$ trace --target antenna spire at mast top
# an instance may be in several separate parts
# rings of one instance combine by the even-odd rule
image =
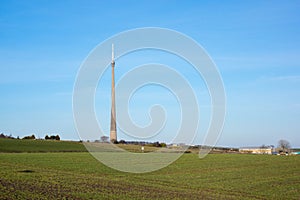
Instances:
[[[112,62],[114,62],[114,44],[112,44]]]

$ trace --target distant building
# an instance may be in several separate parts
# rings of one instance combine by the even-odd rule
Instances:
[[[239,148],[239,152],[241,153],[256,154],[272,154],[272,153],[274,150],[274,148],[270,146],[265,146],[267,147],[243,147]]]

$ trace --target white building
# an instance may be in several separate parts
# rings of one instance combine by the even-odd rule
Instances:
[[[268,147],[243,147],[239,148],[239,152],[241,153],[256,154],[272,154],[273,150],[274,149],[270,146],[266,146]]]

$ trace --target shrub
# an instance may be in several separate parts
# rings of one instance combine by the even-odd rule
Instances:
[[[120,143],[116,140],[111,140],[111,143],[115,144],[119,144]]]
[[[59,141],[60,140],[60,136],[58,135],[54,136],[56,135],[51,135],[50,138],[47,134],[45,137],[45,140],[58,140]]]
[[[30,136],[26,136],[21,139],[35,139],[35,135],[34,134]]]
[[[126,144],[126,141],[124,140],[120,140],[119,143],[122,144]]]
[[[54,137],[56,138],[54,139],[59,141],[60,140],[60,136],[58,135],[57,135]]]

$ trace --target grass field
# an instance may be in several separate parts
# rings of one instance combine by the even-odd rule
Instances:
[[[96,160],[87,152],[56,152],[52,153],[0,153],[1,167],[0,174],[0,199],[300,199],[300,156],[245,155],[237,154],[212,154],[200,160],[196,154],[185,154],[178,160],[169,166],[158,171],[144,174],[134,174],[118,172],[105,166]]]
[[[0,141],[0,152],[11,152],[15,153],[26,152],[81,152],[86,151],[86,150],[83,144],[78,142],[68,141],[62,141],[40,140],[32,140],[10,139],[5,139],[1,138]]]
[[[83,143],[72,141],[38,140],[29,140],[13,139],[9,139],[1,138],[0,141],[0,152],[13,153],[20,153],[25,152],[29,153],[44,152],[87,152],[86,148],[84,147]],[[117,144],[119,147],[131,152],[141,152],[141,146],[137,145]],[[157,147],[146,146],[143,148],[145,148],[144,152],[150,152],[154,151],[158,149]]]

